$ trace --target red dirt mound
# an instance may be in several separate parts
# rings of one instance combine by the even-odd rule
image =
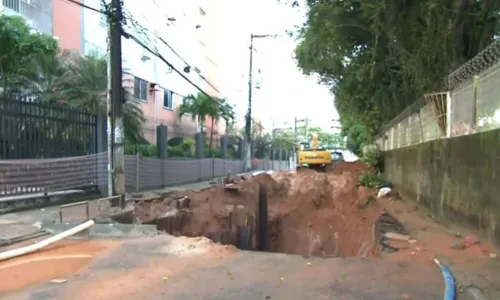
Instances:
[[[345,173],[341,175],[318,173],[301,173],[295,177],[294,188],[287,199],[270,207],[270,228],[271,250],[276,252],[293,253],[308,256],[370,256],[378,254],[373,239],[373,224],[382,210],[375,206],[359,206],[360,199],[366,198],[365,191],[360,192],[364,195],[359,195],[354,174],[350,173]]]
[[[337,174],[341,174],[345,172],[349,172],[358,173],[364,171],[369,170],[369,167],[364,163],[358,160],[353,162],[348,162],[342,161],[335,163],[334,168],[329,169],[328,172],[329,173]]]
[[[296,173],[284,173],[262,174],[246,180],[239,179],[233,182],[231,188],[215,187],[197,191],[185,191],[182,196],[190,200],[179,200],[182,194],[176,193],[159,200],[143,201],[136,203],[135,212],[138,219],[144,222],[158,224],[158,220],[173,215],[182,215],[172,233],[189,236],[198,236],[220,231],[247,221],[245,214],[254,215],[257,210],[259,184],[265,184],[268,190],[270,250],[276,252],[291,253],[309,256],[365,256],[378,255],[373,239],[373,225],[381,210],[373,200],[374,191],[356,187],[358,172],[368,168],[361,162],[347,163],[341,162],[333,172],[323,173],[306,170]]]

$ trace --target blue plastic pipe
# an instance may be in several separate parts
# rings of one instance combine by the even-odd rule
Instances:
[[[445,285],[444,300],[455,300],[455,280],[453,276],[447,267],[439,262],[439,260],[435,259],[434,260],[434,261],[439,267],[445,281]]]

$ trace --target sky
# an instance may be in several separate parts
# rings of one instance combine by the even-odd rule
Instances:
[[[254,39],[254,82],[260,82],[261,89],[254,89],[253,97],[253,116],[261,120],[266,130],[282,127],[292,127],[295,116],[299,119],[309,118],[309,124],[319,126],[330,132],[333,124],[331,120],[338,117],[333,101],[334,97],[330,93],[328,87],[318,84],[315,76],[305,76],[299,69],[293,56],[296,42],[286,35],[286,30],[293,29],[293,25],[303,24],[305,12],[284,4],[278,4],[277,0],[211,0],[215,1],[223,1],[225,6],[224,23],[221,34],[224,38],[225,42],[218,59],[221,71],[221,91],[229,100],[235,104],[238,115],[244,116],[248,107],[248,82],[250,34],[277,34],[282,36],[274,38]],[[261,76],[257,75],[260,68]]]

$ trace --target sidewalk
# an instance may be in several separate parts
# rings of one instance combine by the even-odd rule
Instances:
[[[45,220],[59,220],[60,205],[56,205],[38,209],[27,210],[25,211],[0,215],[0,241],[16,237],[34,233],[40,231],[32,225],[36,223]],[[151,190],[142,192],[143,195],[150,195],[152,196],[158,193],[163,193],[176,190],[203,189],[210,186],[210,181],[204,181],[195,183],[166,188],[158,190]],[[78,220],[82,220],[86,218],[85,206],[79,206],[64,209],[63,216],[65,221]],[[89,201],[90,218],[97,217],[97,199]]]

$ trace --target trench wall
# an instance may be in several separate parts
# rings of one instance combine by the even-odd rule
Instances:
[[[384,174],[386,179],[390,180],[402,195],[414,200],[420,205],[429,209],[434,216],[443,221],[451,221],[485,232],[498,245],[500,241],[500,130],[493,130],[476,134],[437,140],[384,152]]]

